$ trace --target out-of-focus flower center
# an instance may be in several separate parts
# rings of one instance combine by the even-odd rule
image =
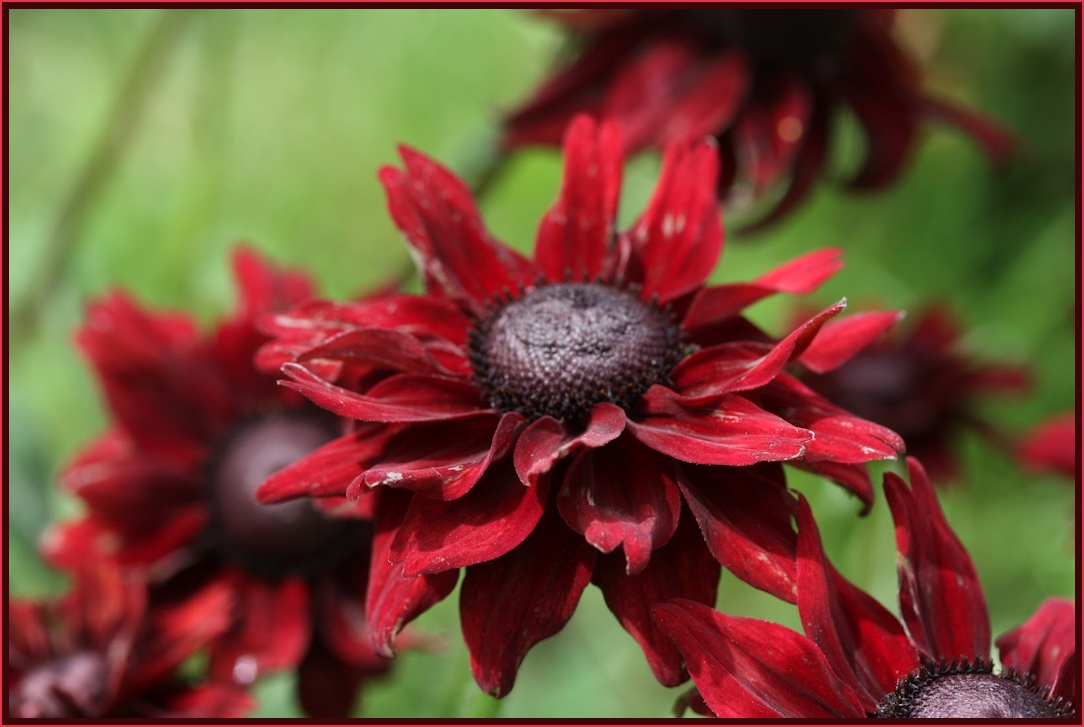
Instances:
[[[332,553],[356,523],[326,517],[315,509],[307,499],[269,505],[258,503],[254,493],[267,477],[333,439],[337,433],[331,422],[320,414],[279,412],[245,420],[221,443],[212,457],[208,479],[208,492],[213,521],[212,529],[222,550],[249,570],[266,574],[307,569]]]
[[[520,298],[504,303],[471,331],[471,357],[477,383],[491,405],[503,411],[516,411],[533,420],[547,414],[561,421],[580,423],[595,404],[608,401],[628,410],[651,385],[664,381],[681,355],[681,331],[659,307],[641,302],[632,292],[596,283],[561,283],[535,288]]]
[[[688,10],[680,11],[679,21],[714,48],[741,47],[756,64],[786,64],[814,72],[833,61],[851,34],[854,24],[854,11],[833,9],[736,9]]]
[[[106,685],[108,670],[104,659],[100,654],[92,652],[80,652],[41,665],[27,673],[17,687],[9,693],[9,706],[14,717],[33,719],[57,719],[87,717],[98,717]]]
[[[928,662],[899,680],[894,692],[886,696],[878,707],[877,716],[883,718],[927,719],[964,718],[1005,719],[1045,719],[1070,717],[1073,709],[1061,700],[1051,700],[1036,686],[1031,675],[1020,675],[1011,670],[994,675],[992,661],[981,659],[970,662],[964,658],[951,661]]]

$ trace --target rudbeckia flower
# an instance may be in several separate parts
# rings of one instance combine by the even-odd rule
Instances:
[[[961,346],[962,329],[945,306],[931,304],[839,367],[829,372],[799,374],[803,382],[834,403],[865,418],[891,428],[904,438],[908,454],[922,462],[936,483],[947,484],[960,476],[955,454],[960,436],[967,431],[978,433],[999,446],[1007,444],[1008,437],[980,416],[979,405],[987,396],[1020,392],[1029,385],[1029,373],[1022,367],[980,360]]]
[[[631,230],[614,231],[623,149],[616,126],[580,117],[570,127],[565,145],[566,169],[560,198],[540,223],[534,255],[528,259],[487,232],[466,186],[445,168],[410,148],[400,148],[405,167],[380,170],[391,213],[416,258],[427,292],[348,304],[316,301],[266,320],[266,330],[278,336],[258,357],[264,367],[282,366],[286,386],[356,425],[354,430],[269,478],[258,492],[263,501],[344,495],[375,514],[376,531],[366,613],[375,648],[391,656],[398,628],[450,593],[465,567],[460,604],[463,632],[478,685],[497,697],[507,693],[529,648],[564,627],[589,581],[599,585],[612,612],[641,645],[657,678],[666,685],[684,680],[678,653],[650,623],[649,605],[677,595],[713,604],[721,564],[758,587],[793,601],[795,540],[790,519],[794,504],[778,462],[791,461],[831,476],[870,503],[866,461],[893,457],[902,440],[888,429],[851,416],[782,371],[794,359],[822,369],[836,365],[896,321],[896,312],[829,321],[843,309],[842,302],[824,310],[778,341],[742,317],[743,308],[774,293],[808,293],[839,268],[838,250],[818,251],[777,268],[750,283],[704,286],[722,250],[722,231],[714,195],[719,155],[710,141],[670,148],[653,198]]]
[[[844,579],[827,560],[808,504],[801,498],[798,510],[798,608],[806,636],[767,621],[725,615],[693,601],[674,601],[653,607],[653,617],[683,654],[698,692],[688,703],[706,705],[714,715],[726,718],[862,719],[867,718],[1068,718],[1080,698],[1075,655],[1075,606],[1061,598],[1047,600],[1027,623],[997,640],[1002,670],[996,674],[990,655],[990,626],[985,597],[969,555],[946,521],[929,480],[917,460],[908,458],[911,487],[895,474],[886,473],[884,487],[895,524],[899,567],[899,619],[864,591]]]
[[[130,718],[236,718],[245,716],[255,705],[243,689],[231,682],[191,682],[179,669],[184,661],[228,630],[232,594],[220,584],[212,584],[181,601],[149,600],[143,580],[131,577],[99,554],[92,564],[76,571],[72,589],[60,599],[41,601],[13,598],[8,609],[6,684],[9,715],[21,719]]]
[[[118,291],[92,303],[76,339],[98,376],[113,420],[110,430],[77,455],[61,476],[62,484],[86,504],[86,517],[54,528],[43,540],[47,556],[60,567],[74,567],[99,548],[127,566],[150,568],[158,589],[180,592],[211,582],[224,584],[235,597],[235,619],[212,644],[211,671],[216,677],[248,684],[269,671],[299,668],[300,705],[313,716],[347,716],[362,680],[385,671],[388,663],[370,649],[364,622],[357,617],[363,608],[372,526],[359,512],[335,520],[303,501],[269,508],[257,502],[253,492],[268,474],[342,434],[342,423],[255,369],[252,355],[268,339],[255,328],[255,318],[308,298],[312,286],[302,274],[274,269],[249,249],[240,249],[233,258],[242,298],[241,309],[203,336],[188,316],[149,312]]]
[[[1008,135],[978,115],[924,92],[920,68],[892,36],[893,9],[704,8],[654,9],[551,11],[548,16],[576,31],[577,48],[569,61],[505,118],[502,143],[507,151],[531,144],[558,144],[566,124],[578,112],[621,121],[628,152],[715,135],[725,174],[719,179],[719,192],[724,201],[772,198],[751,230],[780,218],[804,200],[827,170],[837,116],[849,109],[864,134],[867,146],[861,164],[843,182],[849,189],[870,190],[885,187],[899,177],[928,122],[946,123],[958,127],[978,141],[993,160],[1004,160],[1013,146]]]

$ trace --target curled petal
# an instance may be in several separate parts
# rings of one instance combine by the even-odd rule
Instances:
[[[706,704],[721,718],[788,718],[805,719],[824,718],[865,719],[866,715],[856,690],[834,674],[824,656],[812,641],[780,625],[756,619],[727,616],[699,603],[677,599],[653,608],[652,617],[684,656],[690,674]]]
[[[396,330],[369,327],[345,331],[307,350],[296,358],[303,363],[312,359],[326,358],[341,361],[350,365],[401,372],[418,373],[451,373],[437,363],[424,345],[415,336]]]
[[[900,613],[912,642],[927,655],[935,658],[944,655],[984,655],[989,652],[991,635],[987,607],[980,581],[970,556],[947,522],[925,471],[915,458],[907,458],[911,487],[895,474],[885,473],[884,490],[895,524],[898,559]]]
[[[540,476],[550,471],[557,462],[575,452],[582,447],[597,448],[617,438],[625,428],[626,418],[624,410],[613,404],[599,403],[592,408],[583,431],[577,434],[570,433],[566,425],[546,415],[528,425],[517,442],[514,454],[515,469],[521,481],[528,486],[533,485]]]
[[[860,351],[880,337],[902,319],[905,314],[901,311],[872,311],[855,314],[826,324],[799,358],[802,365],[816,373],[824,373],[840,366]]]
[[[628,575],[644,570],[653,551],[666,543],[676,530],[680,509],[680,494],[675,483],[674,464],[629,437],[622,437],[605,447],[582,451],[567,469],[557,501],[559,511],[567,524],[603,553],[608,553],[623,545]]]
[[[504,460],[491,467],[468,493],[455,500],[445,502],[415,495],[390,548],[390,557],[395,562],[402,562],[405,576],[436,573],[492,560],[508,552],[521,543],[531,532],[541,517],[549,491],[550,478],[540,477],[533,487],[520,487],[509,460]]]
[[[1079,684],[1075,679],[1070,681],[1063,678],[1075,666],[1077,608],[1071,600],[1053,596],[1045,600],[1031,617],[1024,623],[996,640],[1001,662],[1006,667],[1014,667],[1019,673],[1029,673],[1035,676],[1037,687],[1051,687],[1053,696],[1073,701],[1074,705],[1079,709]]]
[[[710,407],[686,405],[669,389],[655,385],[643,396],[643,414],[635,421],[629,420],[628,429],[638,440],[655,450],[685,462],[744,466],[763,461],[791,460],[801,457],[814,435],[810,431],[793,426],[780,418],[763,410],[739,395],[726,395]]]

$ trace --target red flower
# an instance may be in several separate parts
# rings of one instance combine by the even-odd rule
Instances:
[[[541,223],[533,260],[501,244],[486,231],[465,185],[439,164],[406,147],[401,149],[406,169],[381,169],[392,215],[419,262],[428,293],[353,304],[314,302],[267,321],[280,339],[260,353],[265,366],[283,364],[288,386],[333,412],[362,422],[354,431],[271,477],[258,494],[265,501],[344,494],[368,509],[374,497],[377,528],[366,612],[377,651],[391,655],[397,630],[453,590],[460,568],[467,567],[460,600],[463,630],[477,681],[488,693],[506,695],[529,648],[564,627],[589,580],[600,586],[611,610],[640,643],[659,681],[675,685],[684,679],[677,653],[650,623],[649,604],[677,595],[714,603],[720,563],[758,587],[793,601],[795,541],[790,519],[794,503],[777,462],[790,460],[834,476],[868,503],[871,490],[862,462],[893,457],[901,442],[893,432],[849,415],[780,371],[793,359],[826,368],[839,363],[896,320],[895,312],[828,323],[844,307],[842,302],[816,315],[782,340],[773,340],[740,316],[745,306],[776,292],[805,293],[839,269],[838,251],[819,251],[787,264],[750,283],[703,287],[722,249],[722,232],[713,192],[718,161],[713,143],[670,149],[659,184],[646,211],[627,233],[613,230],[622,168],[617,128],[579,117],[570,128],[565,145],[567,164],[561,197]]]
[[[229,630],[214,640],[210,669],[216,677],[247,684],[267,671],[298,668],[302,708],[314,716],[347,716],[363,678],[385,671],[388,662],[373,653],[361,614],[372,525],[359,519],[329,519],[305,501],[271,508],[256,502],[253,492],[268,474],[341,434],[344,425],[254,368],[252,355],[268,338],[255,329],[254,318],[308,298],[311,284],[301,274],[273,269],[252,251],[241,249],[233,259],[242,298],[241,311],[202,337],[187,316],[147,313],[120,292],[93,303],[77,340],[96,371],[115,421],[110,431],[80,454],[62,474],[62,483],[86,503],[87,517],[54,530],[46,539],[47,554],[58,565],[72,567],[84,560],[91,545],[105,550],[125,565],[152,567],[157,589],[182,593],[212,581],[229,589],[238,608]]]
[[[1001,161],[1013,146],[1007,135],[976,114],[930,96],[921,89],[921,74],[916,64],[892,37],[893,9],[813,9],[687,8],[679,10],[584,10],[549,14],[578,32],[579,53],[506,118],[502,145],[511,150],[526,144],[557,144],[569,119],[581,112],[621,121],[629,151],[716,136],[725,173],[718,183],[721,197],[733,199],[779,192],[755,228],[780,218],[807,197],[827,163],[833,119],[846,107],[855,115],[867,139],[866,157],[845,185],[858,190],[878,189],[894,181],[908,160],[925,121],[948,122],[977,139],[992,158]]]
[[[1027,469],[1039,473],[1053,471],[1075,479],[1077,471],[1077,453],[1079,438],[1077,427],[1077,416],[1075,412],[1068,412],[1051,417],[1037,425],[1019,446],[1018,453],[1020,460]]]
[[[1006,440],[1002,434],[977,414],[977,403],[988,393],[1021,391],[1030,383],[1027,371],[1020,367],[979,362],[960,347],[961,331],[945,307],[930,305],[916,315],[906,330],[896,329],[831,372],[799,375],[803,382],[832,402],[862,417],[890,428],[903,436],[908,454],[923,462],[934,480],[939,484],[957,479],[959,474],[954,452],[959,435],[970,428],[1000,445]]]
[[[990,629],[985,598],[971,559],[945,519],[922,466],[909,457],[911,489],[897,475],[886,473],[884,486],[895,524],[899,561],[899,620],[870,596],[843,578],[827,560],[808,504],[801,497],[798,512],[798,608],[807,637],[770,622],[721,614],[697,602],[677,600],[653,607],[653,617],[681,651],[702,700],[719,717],[757,718],[974,717],[1068,717],[1079,698],[1074,639],[1075,606],[1062,599],[1050,599],[1027,624],[997,640],[1004,671],[995,676],[989,655]]]
[[[236,685],[224,681],[190,685],[179,673],[181,663],[227,630],[231,593],[219,584],[212,584],[182,601],[148,601],[144,583],[127,577],[114,563],[100,557],[76,572],[73,589],[60,600],[39,602],[13,598],[8,611],[8,708],[12,717],[53,719],[138,717],[149,718],[241,718],[254,707],[251,698]]]

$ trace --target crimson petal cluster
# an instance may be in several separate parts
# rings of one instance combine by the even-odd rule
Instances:
[[[767,335],[741,315],[746,306],[776,293],[807,294],[840,268],[838,250],[821,250],[787,263],[752,282],[705,286],[723,247],[715,193],[719,156],[711,140],[668,148],[654,196],[629,231],[615,230],[623,150],[618,125],[575,118],[565,139],[565,176],[559,199],[540,223],[533,259],[524,256],[488,233],[466,185],[440,164],[402,146],[403,167],[380,170],[391,214],[412,250],[427,289],[424,295],[401,294],[355,303],[311,301],[264,320],[264,329],[277,338],[257,354],[260,366],[285,373],[284,385],[337,415],[357,421],[350,432],[268,478],[257,495],[267,503],[301,497],[348,498],[374,517],[376,529],[365,615],[376,651],[392,656],[398,630],[451,592],[465,567],[459,611],[475,678],[484,690],[500,697],[511,689],[518,666],[532,645],[563,628],[589,581],[597,584],[620,623],[638,640],[659,682],[673,686],[685,679],[678,652],[650,622],[649,605],[676,596],[714,604],[721,564],[755,586],[792,601],[796,598],[794,499],[786,490],[782,461],[829,475],[869,505],[873,494],[863,462],[894,457],[902,442],[896,433],[852,415],[819,396],[783,370],[793,361],[821,371],[836,367],[896,322],[897,313],[872,313],[831,321],[844,307],[843,301],[818,313],[781,340]],[[622,341],[648,335],[674,363],[628,362]],[[642,365],[651,370],[623,380],[621,372]],[[544,393],[536,382],[542,370],[549,372]],[[553,326],[569,322],[557,340]]]
[[[577,50],[572,60],[506,116],[503,143],[509,150],[530,144],[558,144],[566,125],[578,112],[621,121],[629,152],[715,135],[725,171],[718,184],[722,197],[751,196],[756,199],[779,193],[749,230],[776,221],[806,199],[829,164],[833,119],[849,108],[866,136],[865,158],[845,184],[861,191],[884,187],[897,179],[916,145],[924,122],[941,122],[957,126],[977,140],[992,159],[1002,161],[1014,147],[1010,136],[977,114],[923,92],[919,67],[891,35],[895,10],[875,9],[654,8],[650,9],[550,11],[549,16],[576,32]]]
[[[56,566],[72,571],[99,557],[115,558],[123,567],[146,573],[153,591],[179,599],[214,584],[232,594],[229,626],[210,642],[210,672],[218,679],[247,686],[268,672],[298,668],[300,705],[313,716],[347,717],[363,681],[387,670],[388,662],[373,652],[364,623],[357,618],[363,607],[372,527],[353,507],[347,519],[334,520],[305,503],[270,509],[254,500],[254,489],[272,471],[341,433],[342,423],[253,368],[254,353],[269,339],[255,328],[256,318],[303,301],[313,293],[306,275],[275,268],[246,246],[234,253],[234,268],[241,295],[240,309],[203,335],[189,315],[149,312],[119,291],[94,301],[76,339],[96,372],[113,420],[109,430],[77,455],[61,474],[61,484],[86,504],[86,515],[54,526],[43,540],[46,557]]]
[[[1048,599],[1028,622],[997,640],[1004,673],[994,676],[990,659],[990,623],[983,591],[970,556],[945,520],[928,477],[916,459],[908,458],[911,488],[896,474],[886,473],[884,487],[895,525],[899,562],[899,619],[839,574],[825,556],[811,509],[802,497],[798,510],[798,607],[806,637],[774,623],[722,614],[693,601],[674,601],[653,607],[653,617],[684,655],[698,693],[688,704],[704,703],[715,716],[749,718],[852,718],[920,716],[917,708],[943,710],[938,716],[1067,718],[1080,699],[1075,656],[1075,605],[1062,598]]]

